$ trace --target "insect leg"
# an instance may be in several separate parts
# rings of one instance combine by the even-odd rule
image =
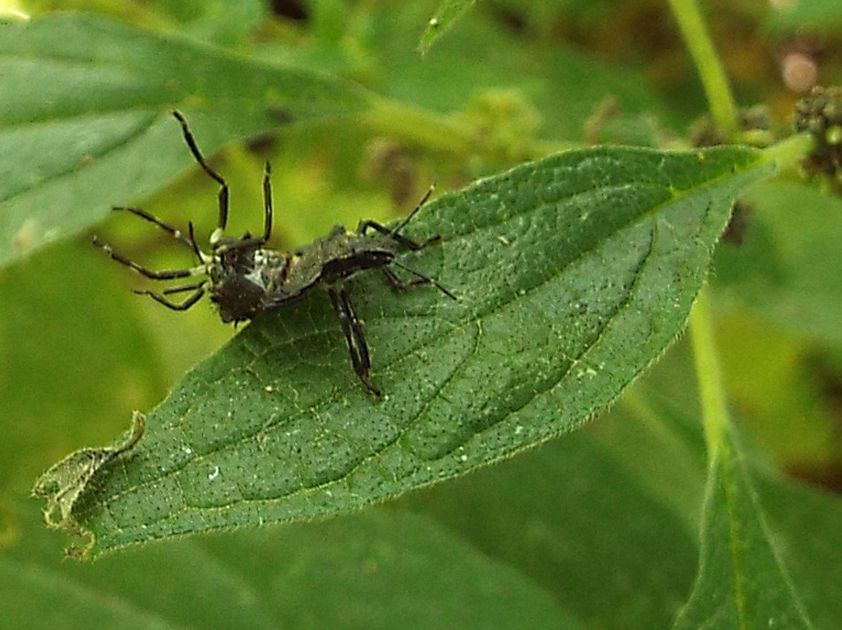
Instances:
[[[435,189],[435,183],[433,183],[416,206],[407,216],[404,220],[399,223],[392,231],[392,236],[396,237],[399,233],[414,217],[427,202]]]
[[[332,305],[339,318],[341,327],[346,340],[353,367],[360,380],[371,393],[379,397],[382,393],[373,383],[369,375],[370,361],[367,346],[361,324],[354,311],[347,294],[344,289],[337,290],[329,286],[328,291]]]
[[[229,191],[225,180],[207,164],[201,153],[184,117],[177,111],[172,111],[173,115],[179,122],[182,128],[184,138],[189,149],[196,160],[207,174],[213,179],[220,184],[220,189],[218,195],[218,204],[219,208],[218,223],[218,228],[224,230],[227,224]]]
[[[422,284],[429,284],[429,279],[417,278],[411,281],[407,282],[403,280],[388,267],[381,267],[383,273],[389,283],[394,289],[402,291],[409,289]]]
[[[271,182],[271,166],[268,160],[265,165],[263,185],[264,205],[264,230],[262,241],[265,244],[270,238],[272,229],[273,217]]]
[[[344,288],[341,288],[339,294],[345,310],[349,316],[352,332],[356,340],[361,363],[367,372],[370,367],[370,359],[362,325],[357,316],[350,301],[350,299]]]
[[[114,260],[132,269],[143,276],[153,280],[167,280],[177,278],[183,278],[193,276],[200,272],[204,272],[204,268],[183,269],[160,271],[156,271],[146,268],[116,252],[108,245],[101,242],[95,237],[93,237],[93,244],[103,250]]]
[[[203,260],[202,254],[196,241],[195,237],[194,226],[191,220],[188,223],[188,229],[189,241],[192,249],[199,261]]]
[[[393,260],[392,264],[416,276],[415,280],[408,282],[402,280],[390,269],[383,267],[383,271],[392,286],[398,289],[404,289],[423,284],[431,284],[452,299],[457,300],[457,297],[449,290],[438,282],[433,278]]]
[[[135,215],[156,225],[189,247],[193,248],[192,244],[182,231],[166,223],[160,219],[139,208],[124,206],[113,206],[112,211],[125,211]]]
[[[207,280],[201,282],[192,284],[172,287],[166,289],[161,292],[164,295],[170,295],[189,291],[194,290],[205,287],[207,284]],[[144,293],[144,291],[134,291],[137,293]]]
[[[358,226],[357,233],[364,236],[368,230],[372,229],[380,233],[390,237],[402,245],[413,251],[419,250],[434,242],[440,240],[440,236],[436,235],[429,238],[419,243],[373,220],[362,220]]]
[[[169,300],[162,295],[148,290],[139,290],[133,291],[139,295],[148,295],[157,302],[172,310],[179,311],[185,311],[194,305],[205,293],[205,288],[204,283],[197,288],[197,290],[182,303],[176,303]],[[187,290],[185,286],[181,288]]]
[[[439,240],[441,236],[435,235],[419,243],[399,233],[409,223],[428,200],[436,186],[432,185],[417,205],[395,228],[391,229],[373,220],[367,220],[361,221],[357,229],[358,234],[365,235],[368,229],[372,229],[385,235],[389,236],[399,243],[413,251],[422,249],[428,245]]]

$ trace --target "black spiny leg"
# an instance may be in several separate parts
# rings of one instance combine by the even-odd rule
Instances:
[[[403,280],[388,267],[382,267],[382,270],[387,280],[392,287],[397,290],[402,291],[421,285],[431,284],[453,300],[458,299],[452,292],[432,278],[394,261],[391,263],[415,275],[416,278],[408,282]]]
[[[188,287],[180,287],[164,291],[163,294],[171,294],[192,289],[196,289],[194,293],[181,303],[173,302],[162,295],[148,290],[135,290],[134,292],[139,295],[147,295],[157,302],[172,310],[179,311],[186,311],[201,299],[205,292],[205,283],[201,284]]]
[[[264,208],[264,232],[261,241],[265,244],[271,237],[273,218],[272,193],[271,188],[271,166],[268,160],[265,165],[263,184]]]
[[[408,282],[401,280],[389,267],[382,267],[383,271],[391,285],[396,289],[403,290],[424,284],[431,284],[447,296],[454,300],[458,299],[452,292],[438,282],[433,278],[393,260],[392,264],[414,275],[415,279]]]
[[[218,221],[218,228],[222,230],[226,229],[228,214],[228,204],[229,192],[227,184],[223,178],[207,164],[201,153],[184,117],[177,111],[172,111],[173,115],[179,122],[182,128],[184,138],[189,149],[196,160],[207,174],[213,179],[220,184],[220,189],[218,195],[218,204],[219,208]]]
[[[350,355],[353,367],[360,380],[371,393],[378,397],[382,396],[381,392],[372,382],[369,374],[370,362],[368,351],[361,322],[357,317],[346,291],[342,287],[338,291],[330,286],[328,290],[332,305],[338,316]]]
[[[192,249],[194,248],[193,242],[178,229],[172,226],[142,209],[134,207],[124,206],[116,206],[111,209],[114,211],[123,211],[128,212],[137,216],[156,225]]]
[[[388,236],[407,248],[413,251],[419,250],[439,240],[441,236],[435,235],[421,242],[420,243],[400,234],[373,220],[362,220],[357,229],[357,233],[361,235],[366,235],[367,230],[372,229],[380,233]]]
[[[441,236],[435,235],[419,243],[400,234],[401,230],[409,223],[428,200],[434,190],[435,186],[431,186],[419,203],[395,228],[391,229],[373,220],[364,220],[360,222],[357,229],[357,233],[361,235],[365,235],[368,229],[372,229],[380,233],[390,237],[402,245],[413,251],[421,250],[428,245],[439,240]]]

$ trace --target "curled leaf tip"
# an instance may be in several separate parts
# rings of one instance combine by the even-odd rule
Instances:
[[[46,504],[43,511],[45,523],[50,527],[63,529],[74,535],[84,535],[89,533],[73,518],[73,509],[78,499],[90,482],[102,469],[105,465],[134,448],[143,435],[146,427],[146,418],[140,411],[134,411],[132,418],[132,425],[130,433],[123,441],[107,447],[95,448],[84,448],[70,454],[52,466],[37,479],[32,492],[33,497],[46,499]],[[90,544],[84,549],[73,547],[67,550],[69,555],[77,556],[84,555]]]

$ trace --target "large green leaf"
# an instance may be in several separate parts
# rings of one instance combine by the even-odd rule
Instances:
[[[189,120],[205,152],[210,155],[226,141],[269,130],[284,121],[350,113],[365,107],[368,97],[358,86],[332,78],[259,62],[189,40],[154,34],[93,16],[57,13],[25,24],[0,24],[0,265],[41,244],[79,230],[102,218],[112,204],[126,204],[158,189],[190,164],[191,158],[180,137],[180,130],[169,111],[180,108]]]
[[[441,234],[442,243],[401,261],[432,275],[460,297],[455,303],[428,287],[402,295],[393,295],[375,273],[353,280],[348,288],[366,325],[373,356],[373,377],[386,394],[379,402],[368,396],[351,371],[337,320],[320,291],[280,312],[260,317],[223,350],[190,373],[162,405],[148,416],[147,434],[124,464],[103,468],[91,491],[82,495],[75,511],[80,524],[97,534],[99,550],[182,533],[334,514],[468,471],[576,427],[612,401],[679,333],[706,272],[712,248],[727,219],[732,198],[743,185],[770,171],[773,165],[756,151],[731,147],[691,153],[667,153],[637,149],[603,148],[562,154],[514,169],[431,203],[412,226],[412,237]]]

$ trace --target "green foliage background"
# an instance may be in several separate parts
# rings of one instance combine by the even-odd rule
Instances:
[[[691,121],[708,107],[665,2],[479,2],[302,2],[306,20],[275,14],[265,2],[19,2],[16,7],[51,20],[55,10],[82,10],[171,38],[166,58],[131,68],[115,48],[79,51],[98,60],[78,76],[58,62],[39,59],[52,92],[27,94],[8,71],[26,55],[0,48],[0,310],[0,615],[18,627],[138,626],[359,627],[568,627],[761,626],[773,618],[788,627],[833,627],[842,614],[835,588],[842,577],[842,484],[842,289],[837,235],[842,234],[842,202],[789,174],[746,190],[741,200],[752,208],[743,246],[719,245],[710,285],[723,378],[739,438],[706,455],[690,344],[682,339],[606,413],[578,431],[466,476],[330,521],[237,531],[141,546],[83,565],[58,560],[67,536],[43,529],[37,505],[25,498],[39,473],[73,449],[111,443],[128,426],[131,409],[153,409],[190,368],[222,346],[232,335],[206,304],[177,315],[129,293],[137,281],[89,247],[91,227],[132,256],[163,268],[184,262],[166,238],[124,217],[106,218],[108,205],[134,202],[179,225],[194,220],[201,235],[213,227],[215,188],[191,164],[173,122],[149,122],[174,105],[186,110],[202,146],[232,186],[232,234],[259,223],[262,160],[273,160],[279,247],[300,246],[337,224],[354,225],[362,217],[387,221],[408,210],[434,178],[444,192],[533,158],[593,141],[678,147]],[[782,89],[770,48],[787,42],[799,24],[809,24],[830,50],[839,43],[840,10],[826,1],[803,16],[773,13],[764,5],[711,3],[710,27],[741,104],[767,103],[782,130],[795,97]],[[107,170],[56,185],[42,179],[74,151],[74,138],[86,136],[56,120],[45,134],[29,122],[85,112],[126,140],[127,153]],[[422,58],[417,51],[430,18],[444,15],[438,37]],[[842,64],[831,56],[821,70],[826,84],[842,80]],[[263,74],[207,73],[240,63],[259,64]],[[86,199],[85,214],[66,215],[63,199]],[[814,487],[782,481],[781,472],[817,482]],[[721,543],[731,532],[744,551],[732,553]],[[325,75],[324,86],[305,84],[313,70]],[[149,144],[132,154],[138,128]]]

